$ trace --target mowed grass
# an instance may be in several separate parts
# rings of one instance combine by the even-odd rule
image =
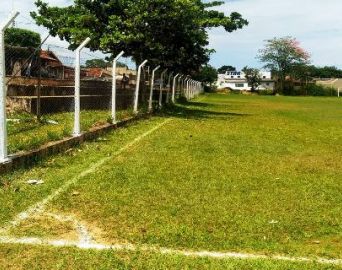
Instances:
[[[124,243],[142,244],[179,249],[227,251],[295,256],[342,258],[342,166],[341,159],[342,141],[342,105],[340,100],[329,98],[266,97],[210,94],[199,100],[167,110],[161,115],[120,130],[107,136],[105,140],[85,144],[82,148],[53,158],[31,170],[4,176],[5,184],[0,195],[0,221],[3,226],[17,213],[43,198],[58,187],[102,158],[110,155],[135,138],[169,118],[173,120],[132,147],[109,160],[99,169],[83,178],[48,206],[47,212],[73,215],[86,224],[98,242],[107,244]],[[281,269],[334,269],[315,265],[284,263],[265,261],[247,261],[182,258],[178,256],[167,256],[129,253],[125,255],[107,252],[87,252],[69,249],[47,249],[47,263],[57,261],[62,265],[77,264],[76,258],[86,258],[89,267],[100,258],[118,268],[166,268],[182,268]],[[40,219],[37,226],[24,224],[12,230],[12,235],[42,236],[55,239],[54,230]],[[5,246],[1,249],[13,260],[23,252],[27,255],[27,264],[34,263],[36,254],[43,248],[35,247]],[[45,185],[33,187],[24,183],[32,178],[44,179]]]
[[[27,113],[14,113],[8,116],[10,120],[7,125],[8,129],[8,150],[11,155],[17,152],[36,149],[46,143],[59,140],[71,136],[73,131],[74,117],[74,113],[63,112],[65,113],[60,113],[44,115],[41,121],[37,121],[36,117]],[[83,132],[88,130],[93,127],[105,124],[111,121],[110,112],[109,110],[85,110],[81,112],[81,128]],[[126,111],[118,111],[117,119],[120,120],[132,116],[132,111],[128,110]]]

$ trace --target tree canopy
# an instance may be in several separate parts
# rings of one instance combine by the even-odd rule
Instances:
[[[244,67],[242,71],[245,73],[246,79],[248,83],[251,87],[251,90],[252,92],[256,91],[256,90],[261,83],[262,79],[260,74],[260,70],[256,68],[251,68],[247,66],[245,67]]]
[[[66,7],[52,7],[41,0],[36,0],[38,11],[30,13],[38,24],[47,27],[51,34],[69,42],[71,48],[75,48],[85,37],[92,37],[88,47],[93,50],[100,50],[105,53],[109,53],[114,56],[122,50],[126,52],[125,56],[130,56],[138,63],[148,58],[150,64],[161,64],[166,67],[182,72],[197,71],[202,65],[207,63],[212,50],[208,49],[208,38],[207,29],[215,27],[223,27],[228,33],[243,27],[249,23],[238,13],[234,12],[227,16],[221,12],[213,10],[214,6],[219,6],[225,2],[217,1],[203,3],[202,0],[189,0],[185,1],[175,0],[75,0],[73,5]]]
[[[232,71],[236,71],[236,67],[234,67],[229,65],[225,65],[221,67],[217,70],[219,74],[225,74],[227,72]]]
[[[300,66],[308,64],[310,56],[308,52],[307,52],[301,47],[299,42],[295,38],[289,37],[284,37],[282,38],[276,38],[268,40],[266,42],[265,48],[260,50],[257,57],[260,61],[265,63],[264,67],[270,70],[277,75],[280,83],[280,89],[282,90],[284,86],[285,79],[287,75],[291,75],[292,72]]]
[[[112,67],[112,61],[107,61],[103,59],[99,58],[100,59],[92,59],[88,60],[85,62],[85,66],[88,68],[103,68]],[[119,62],[117,62],[117,66],[120,67],[126,67],[128,66],[123,63]]]
[[[329,66],[319,67],[311,65],[310,65],[306,67],[306,74],[311,77],[318,78],[342,78],[342,70],[334,66]]]
[[[197,80],[210,85],[216,81],[217,79],[218,74],[217,70],[213,67],[209,65],[205,65],[207,66],[203,66],[200,70],[194,77]]]
[[[25,47],[36,48],[40,46],[41,40],[40,34],[37,33],[29,30],[18,28],[7,28],[5,32],[5,44],[9,46]]]

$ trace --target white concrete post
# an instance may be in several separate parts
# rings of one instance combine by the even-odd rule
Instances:
[[[140,85],[141,71],[144,66],[148,61],[149,60],[145,60],[138,68],[138,71],[136,84],[136,88],[134,102],[134,113],[136,114],[138,113],[138,109],[139,93]]]
[[[114,58],[113,62],[112,73],[112,100],[111,113],[113,124],[115,124],[117,123],[116,118],[116,71],[117,61],[121,58],[124,53],[124,51],[122,51]]]
[[[186,89],[188,77],[186,76],[183,81],[183,95],[186,99]]]
[[[175,103],[175,94],[176,90],[177,78],[178,78],[180,74],[179,73],[173,78],[172,93],[172,97],[171,99],[172,103]]]
[[[176,89],[176,93],[177,97],[180,97],[181,96],[182,82],[183,75],[180,75],[178,79],[178,84]]]
[[[186,95],[187,99],[190,99],[189,93],[190,89],[190,83],[191,79],[190,78],[187,80],[186,89]]]
[[[161,66],[157,66],[152,72],[151,85],[150,91],[149,102],[149,111],[152,111],[153,94],[154,87],[155,73],[160,67]]]
[[[173,75],[173,73],[172,71],[169,75],[168,79],[167,90],[166,103],[169,103],[170,95],[171,89],[172,91],[171,86],[171,79]]]
[[[80,58],[80,54],[83,48],[89,43],[91,39],[89,37],[76,49],[75,70],[75,81],[74,106],[75,106],[74,111],[74,127],[73,136],[77,137],[81,135],[80,120],[80,87],[81,77]]]
[[[8,161],[7,142],[7,125],[6,121],[7,117],[6,114],[6,97],[7,93],[5,80],[6,78],[5,52],[5,40],[4,42],[5,31],[15,19],[19,14],[19,12],[15,12],[1,25],[0,34],[0,88],[1,86],[0,93],[0,163],[4,163]]]
[[[164,80],[164,76],[166,73],[168,69],[166,69],[161,73],[160,86],[159,102],[159,108],[163,107],[162,106],[162,100],[163,90]]]
[[[340,89],[339,87],[337,93],[338,91],[338,97],[340,97]]]

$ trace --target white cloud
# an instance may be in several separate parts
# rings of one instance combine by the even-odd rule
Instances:
[[[255,57],[258,49],[262,48],[264,40],[275,37],[290,36],[296,37],[301,43],[303,47],[311,53],[312,57],[312,63],[318,65],[335,65],[342,68],[342,15],[341,17],[342,4],[342,0],[289,0],[285,1],[275,0],[236,0],[234,1],[228,1],[218,9],[228,14],[234,10],[240,13],[251,23],[248,27],[230,34],[221,29],[217,29],[210,31],[210,46],[216,49],[217,53],[213,55],[212,64],[218,66],[225,64],[230,64],[235,65],[240,68],[246,65],[253,65],[260,66]]]

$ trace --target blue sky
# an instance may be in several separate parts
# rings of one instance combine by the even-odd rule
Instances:
[[[222,29],[217,29],[210,31],[210,46],[216,50],[216,54],[212,56],[211,64],[217,67],[225,64],[229,64],[241,68],[246,65],[255,66],[259,67],[263,64],[258,63],[255,57],[259,49],[262,48],[265,40],[275,37],[291,36],[295,37],[300,41],[302,46],[311,54],[313,64],[322,66],[325,65],[335,65],[342,69],[342,0],[245,0],[231,0],[226,2],[218,9],[228,14],[233,11],[241,13],[250,23],[248,27],[233,33],[227,33]]]
[[[231,65],[241,68],[246,65],[258,67],[263,66],[255,58],[259,49],[263,47],[264,40],[275,37],[290,36],[296,37],[300,41],[302,45],[311,55],[313,64],[322,66],[325,65],[335,65],[342,69],[342,0],[253,0],[226,0],[224,5],[220,6],[218,9],[228,14],[233,11],[239,12],[250,22],[249,26],[241,30],[231,33],[227,33],[222,29],[216,29],[210,30],[210,47],[216,50],[216,53],[212,55],[211,64],[217,67],[224,65]],[[18,19],[18,27],[26,27],[43,33],[47,31],[41,28],[32,29],[36,27],[30,23],[29,11],[35,9],[34,0],[7,0],[1,4],[0,15],[3,19],[12,9],[12,5],[16,9],[20,11],[22,15]],[[52,5],[61,6],[66,5],[72,2],[71,0],[46,0]],[[48,41],[57,44],[64,44],[55,39]]]

